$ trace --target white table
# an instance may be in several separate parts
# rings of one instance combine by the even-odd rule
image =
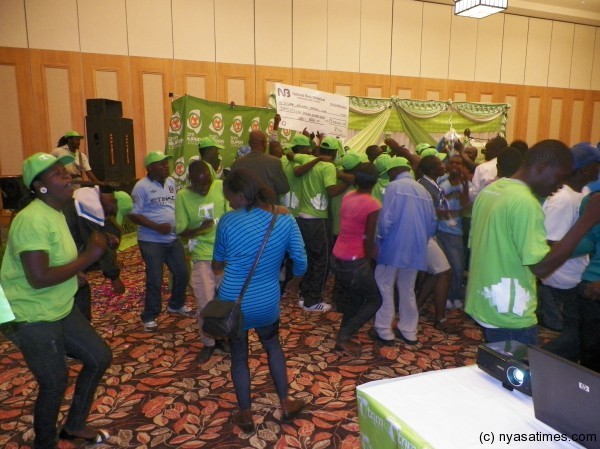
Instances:
[[[479,369],[476,365],[465,367],[435,371],[398,378],[371,382],[357,387],[357,397],[362,449],[404,449],[413,448],[458,449],[493,448],[522,449],[583,448],[573,441],[547,441],[540,438],[560,438],[560,433],[534,418],[532,398],[515,390],[511,392],[503,387],[500,382]],[[523,438],[534,438],[534,441],[516,441]]]

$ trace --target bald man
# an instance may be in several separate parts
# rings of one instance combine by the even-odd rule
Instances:
[[[236,159],[231,168],[233,170],[240,168],[247,168],[255,173],[274,191],[277,196],[285,194],[289,191],[289,184],[282,167],[281,160],[273,156],[266,154],[267,142],[266,135],[261,130],[251,131],[248,142],[251,149],[250,153],[243,157]]]

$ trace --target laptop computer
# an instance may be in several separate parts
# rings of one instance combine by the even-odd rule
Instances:
[[[584,447],[591,449],[600,449],[600,374],[539,348],[530,346],[528,352],[534,410],[536,418]]]

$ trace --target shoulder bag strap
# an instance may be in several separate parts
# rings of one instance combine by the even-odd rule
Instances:
[[[278,213],[275,205],[273,213],[273,217],[271,221],[264,237],[260,248],[257,254],[252,267],[241,290],[239,295],[236,302],[241,303],[244,294],[247,289],[259,262],[261,256],[266,246],[269,237],[277,219]]]

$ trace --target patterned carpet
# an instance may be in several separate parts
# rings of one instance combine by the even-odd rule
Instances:
[[[290,424],[283,423],[264,353],[255,335],[250,337],[253,412],[257,428],[255,433],[245,434],[230,422],[230,412],[236,408],[228,356],[217,352],[207,364],[200,366],[194,360],[201,348],[195,319],[164,315],[159,318],[160,332],[153,334],[143,332],[139,318],[144,288],[143,264],[136,246],[119,254],[127,291],[124,295],[113,295],[109,285],[98,272],[89,274],[93,289],[94,325],[113,349],[114,361],[99,388],[89,419],[93,425],[109,429],[112,435],[109,443],[93,447],[148,448],[277,448],[334,448],[351,449],[360,447],[355,392],[356,385],[375,380],[461,366],[475,363],[476,348],[482,339],[479,329],[462,311],[454,310],[449,313],[449,321],[462,327],[461,335],[446,335],[432,328],[432,304],[422,316],[419,327],[419,345],[412,348],[399,343],[394,347],[382,347],[373,343],[367,335],[367,328],[361,329],[362,354],[358,357],[339,354],[333,350],[340,317],[339,313],[312,314],[302,311],[287,298],[282,299],[281,339],[286,356],[292,395],[308,402],[306,409]],[[24,449],[32,446],[32,411],[37,387],[18,350],[4,338],[0,336],[0,447],[8,449]],[[63,422],[73,390],[71,381],[58,421]],[[87,446],[61,440],[60,449]],[[72,378],[81,366],[73,360],[70,365]],[[187,304],[196,305],[190,290]],[[542,341],[550,337],[548,331],[542,331]]]

